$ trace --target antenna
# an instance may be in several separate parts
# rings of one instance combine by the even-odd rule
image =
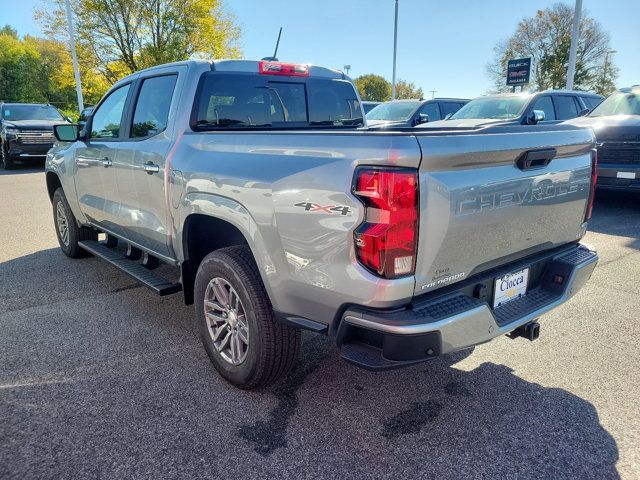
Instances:
[[[273,56],[275,58],[277,58],[277,53],[281,36],[282,31],[282,27],[280,27],[280,28],[276,44],[275,49]]]
[[[280,28],[275,48],[274,53],[272,57],[263,57],[262,60],[269,61],[278,61],[277,54],[278,49],[282,31],[283,27],[280,27]]]

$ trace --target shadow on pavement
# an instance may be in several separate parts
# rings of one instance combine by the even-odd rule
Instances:
[[[256,478],[617,478],[618,449],[613,438],[601,425],[594,405],[565,390],[541,386],[522,379],[506,366],[486,362],[468,372],[456,367],[470,352],[463,352],[407,369],[375,373],[358,369],[340,360],[331,339],[305,333],[297,366],[283,382],[262,393],[237,390],[220,379],[204,352],[192,321],[193,309],[183,305],[180,295],[157,298],[121,273],[95,259],[70,260],[56,248],[1,263],[0,332],[0,477],[33,478],[143,478],[231,477]],[[537,368],[546,368],[542,359]]]
[[[21,174],[36,173],[40,173],[44,172],[44,160],[41,162],[26,162],[21,164],[17,164],[10,170],[0,169],[0,176]]]
[[[640,192],[629,191],[597,190],[592,219],[589,223],[589,230],[599,233],[629,237],[636,239],[640,239]],[[633,242],[628,246],[640,249],[638,242]]]
[[[367,479],[402,471],[405,478],[586,478],[609,479],[619,478],[616,468],[618,450],[614,439],[600,423],[594,405],[561,388],[548,388],[519,378],[508,366],[485,362],[469,372],[457,369],[453,365],[473,352],[465,351],[408,369],[374,373],[355,368],[338,359],[329,340],[307,335],[297,369],[273,393],[280,401],[268,414],[269,420],[241,426],[238,433],[262,457],[290,458],[303,448],[313,451],[320,470],[336,465],[358,465],[354,472],[342,471],[343,475]]]

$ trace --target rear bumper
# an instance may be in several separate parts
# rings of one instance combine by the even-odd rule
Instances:
[[[606,164],[598,167],[598,173],[597,188],[604,189],[640,189],[640,164]]]
[[[416,300],[405,308],[385,311],[354,307],[346,310],[338,329],[337,342],[344,359],[360,366],[371,369],[385,369],[408,365],[484,343],[498,336],[506,334],[527,323],[565,302],[581,289],[590,277],[598,261],[597,254],[583,245],[572,245],[558,251],[533,257],[472,277],[455,289],[439,296]],[[488,299],[483,289],[477,286],[493,284],[494,278],[530,265],[533,277],[526,295],[494,309],[490,305],[492,301],[492,293]],[[563,278],[562,283],[557,283],[559,275]]]

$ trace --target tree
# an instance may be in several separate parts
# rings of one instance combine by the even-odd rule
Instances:
[[[18,38],[18,33],[16,29],[7,24],[4,27],[0,28],[0,35],[5,34],[3,35],[8,35],[16,39]]]
[[[414,83],[409,82],[402,80],[398,80],[396,84],[396,99],[421,99],[425,96],[421,87],[416,87]]]
[[[515,33],[508,39],[497,44],[494,49],[495,55],[494,59],[487,67],[487,73],[492,80],[496,91],[507,91],[506,80],[506,66],[509,59],[532,56],[531,88],[538,90],[565,88],[573,19],[573,8],[560,2],[550,8],[539,10],[533,18],[525,18],[517,26]],[[594,90],[605,93],[602,89],[614,84],[618,71],[611,59],[605,64],[610,47],[609,34],[603,30],[599,22],[588,16],[588,12],[583,12],[580,28],[574,84],[577,89]]]
[[[391,84],[381,76],[374,74],[366,74],[355,79],[354,82],[362,99],[366,101],[376,101],[380,102],[389,100],[391,96]]]
[[[39,55],[32,45],[27,45],[10,32],[8,33],[0,33],[0,100],[22,102],[46,100],[41,94],[38,83]]]
[[[75,15],[80,61],[93,65],[111,84],[125,75],[150,66],[186,59],[193,55],[206,56],[210,58],[234,58],[240,55],[239,40],[241,32],[232,15],[224,11],[221,0],[73,0],[73,10]],[[54,0],[55,8],[40,9],[35,15],[48,37],[64,41],[68,40],[63,0]]]
[[[77,110],[75,84],[71,57],[66,45],[56,40],[27,36],[21,39],[11,33],[0,33],[0,99],[21,102],[48,102],[70,113]],[[86,70],[81,67],[81,73],[84,79],[83,88],[85,99],[89,104],[97,102],[110,85],[94,70]]]

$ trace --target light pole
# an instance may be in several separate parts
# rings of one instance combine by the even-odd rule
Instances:
[[[566,88],[569,90],[573,89],[576,66],[576,60],[577,48],[579,37],[579,27],[581,19],[582,7],[582,0],[576,0],[575,3],[574,15],[572,33],[567,75]]]
[[[75,44],[75,36],[70,0],[65,0],[66,6],[66,13],[69,32],[69,44],[72,56],[77,96],[78,106],[81,113],[84,108],[80,76]]]
[[[396,96],[396,64],[397,42],[397,37],[398,15],[398,0],[395,0],[395,10],[394,33],[393,59],[392,87],[392,100],[395,100]]]
[[[434,90],[429,90],[430,93],[431,91],[432,97],[430,98],[434,99],[435,97],[435,93],[438,91]]]
[[[606,84],[605,83],[607,78],[607,74],[609,65],[609,55],[612,54],[610,55],[617,53],[617,51],[615,50],[608,50],[605,55],[604,66],[603,64],[602,83],[603,88]]]
[[[349,76],[349,72],[351,68],[351,65],[344,65],[343,68],[347,76],[348,74]]]

